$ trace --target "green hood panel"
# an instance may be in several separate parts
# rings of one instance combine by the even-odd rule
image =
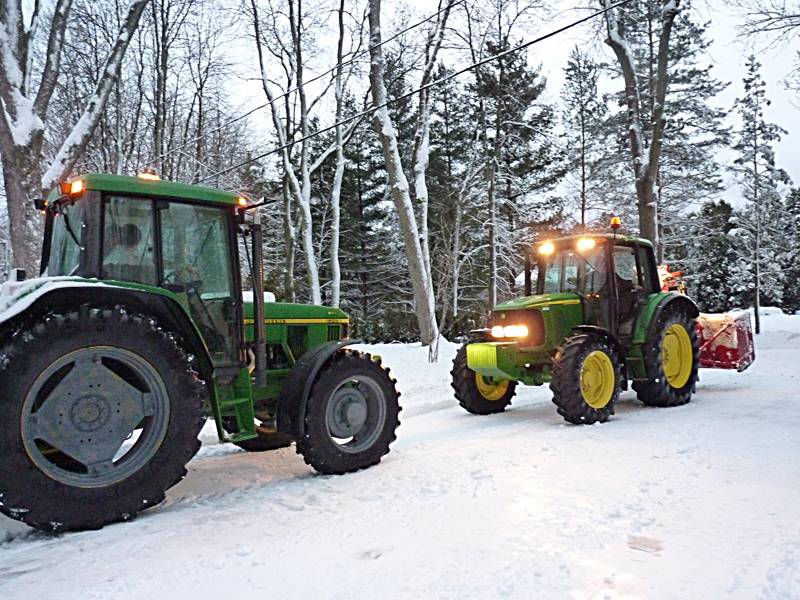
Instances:
[[[531,308],[538,308],[549,305],[574,304],[580,304],[580,297],[574,293],[549,293],[547,294],[541,294],[522,297],[507,301],[496,306],[494,310],[499,311],[517,310]]]
[[[340,309],[331,307],[277,302],[269,302],[265,304],[265,316],[267,321],[281,321],[285,320],[302,321],[317,321],[348,322],[348,317],[346,313]],[[245,321],[252,321],[253,317],[253,304],[245,301],[244,308]]]

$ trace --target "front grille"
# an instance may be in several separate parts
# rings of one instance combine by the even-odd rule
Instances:
[[[329,325],[327,331],[327,341],[338,341],[340,338],[340,325]]]

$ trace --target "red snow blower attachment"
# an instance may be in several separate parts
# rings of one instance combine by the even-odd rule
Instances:
[[[753,333],[749,312],[742,311],[733,313],[713,314],[700,313],[697,322],[697,329],[700,342],[700,366],[706,368],[735,369],[739,372],[745,371],[755,360]]]

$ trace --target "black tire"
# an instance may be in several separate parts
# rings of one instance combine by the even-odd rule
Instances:
[[[699,368],[699,345],[695,319],[682,307],[671,307],[667,306],[661,313],[642,350],[648,381],[635,381],[632,386],[641,402],[646,405],[656,407],[670,407],[682,405],[689,402],[696,388]],[[664,341],[669,328],[679,324],[687,333],[691,344],[692,362],[690,373],[686,382],[678,387],[673,387],[665,374],[663,362]]]
[[[550,388],[553,393],[552,401],[558,407],[557,412],[567,421],[574,424],[589,424],[606,422],[614,412],[614,406],[620,394],[621,382],[621,361],[612,345],[603,338],[587,334],[576,334],[566,339],[558,349],[552,361],[553,372]],[[596,406],[592,406],[582,390],[582,377],[587,359],[595,352],[602,352],[609,360],[607,374],[613,373],[613,386],[601,394],[602,398],[595,402]]]
[[[259,428],[258,423],[256,423],[256,432],[259,436],[253,439],[233,443],[238,447],[248,452],[264,452],[289,447],[294,441],[293,437],[285,433],[274,431],[264,431]],[[237,430],[234,418],[226,417],[226,429],[232,432]]]
[[[396,389],[396,380],[390,377],[388,368],[382,367],[380,359],[369,354],[351,350],[343,350],[334,354],[319,372],[313,384],[305,411],[303,434],[297,439],[296,450],[304,459],[306,463],[322,474],[344,474],[366,468],[376,464],[389,452],[390,445],[396,438],[395,432],[399,424],[399,393]],[[353,433],[350,441],[343,441],[349,438],[331,430],[329,415],[345,401],[337,401],[341,394],[353,393],[353,388],[364,399],[365,411],[364,421],[360,429]]]
[[[0,389],[5,390],[0,409],[0,512],[46,532],[97,529],[109,523],[128,520],[165,499],[165,491],[179,482],[186,474],[185,466],[201,447],[197,436],[205,421],[204,402],[207,397],[206,387],[193,366],[194,359],[178,344],[176,336],[160,327],[152,318],[117,307],[83,307],[64,314],[49,313],[17,331],[0,350]],[[53,390],[68,378],[61,371],[73,372],[79,362],[48,375],[48,369],[95,350],[91,360],[80,364],[107,364],[101,353],[113,351],[134,361],[123,365],[148,364],[153,409],[159,418],[122,412],[140,433],[123,462],[115,455],[105,463],[107,483],[93,487],[82,484],[98,474],[52,445],[38,453],[42,438],[30,434],[30,426],[23,423],[23,416],[39,426],[40,414],[29,418],[26,413],[36,403],[60,402],[64,395],[53,396]],[[72,411],[67,425],[57,424],[59,434],[72,444],[87,426],[86,414],[102,415],[99,436],[105,435],[106,426],[125,433],[108,402],[120,401],[112,390],[86,394],[88,381],[116,381],[113,376],[98,375],[97,379],[80,380],[73,389],[83,396],[58,406]],[[120,377],[133,387],[143,385],[134,375]],[[82,412],[89,402],[96,402],[88,413]],[[138,461],[143,462],[129,473],[125,471]],[[142,408],[148,402],[142,394]],[[78,483],[71,483],[70,477],[78,478]],[[101,412],[91,412],[102,405]],[[49,409],[42,414],[56,413]],[[156,421],[159,429],[153,433]]]
[[[473,414],[480,415],[496,414],[504,411],[510,404],[515,393],[517,382],[513,381],[504,382],[497,390],[497,397],[487,398],[479,389],[477,380],[478,374],[467,366],[467,342],[459,349],[453,362],[453,367],[451,371],[451,385],[455,392],[455,396],[461,407]]]

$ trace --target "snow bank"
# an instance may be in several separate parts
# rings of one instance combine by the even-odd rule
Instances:
[[[407,344],[399,343],[355,346],[360,350],[381,356],[384,365],[390,368],[392,377],[398,380],[397,387],[401,394],[400,402],[403,409],[401,418],[407,418],[442,408],[452,407],[454,402],[451,396],[431,392],[442,387],[443,379],[447,385],[451,364],[460,345],[443,339],[439,343],[439,357],[437,363],[428,363],[428,348],[417,344]]]

